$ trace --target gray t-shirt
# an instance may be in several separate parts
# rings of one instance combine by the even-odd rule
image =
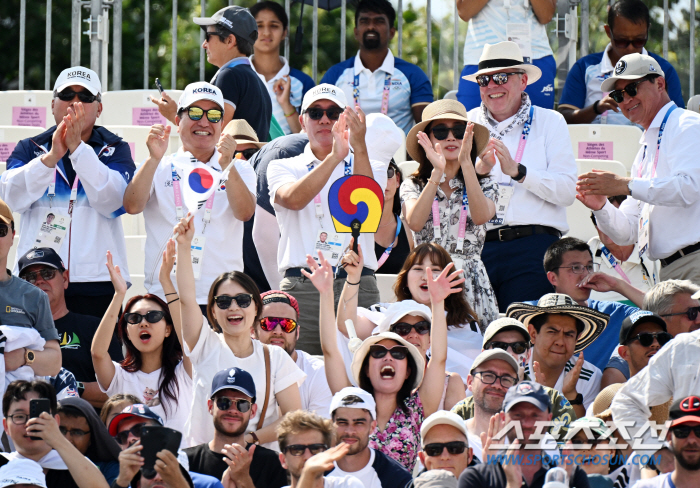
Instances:
[[[35,286],[11,274],[9,270],[5,271],[12,277],[9,281],[0,281],[0,325],[16,326],[36,329],[44,340],[59,340],[59,336],[52,317],[48,296],[41,290]]]

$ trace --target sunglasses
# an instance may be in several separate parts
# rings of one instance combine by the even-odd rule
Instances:
[[[438,140],[446,140],[450,131],[456,139],[461,140],[463,139],[466,128],[466,124],[459,124],[452,127],[448,127],[444,125],[439,125],[431,128],[430,130],[434,137]]]
[[[395,169],[394,168],[390,166],[387,170],[387,175],[388,179],[390,179],[394,177],[396,173]]]
[[[98,99],[100,95],[94,95],[86,90],[77,92],[69,89],[67,89],[57,93],[57,96],[60,100],[65,102],[72,101],[75,97],[77,95],[80,102],[85,103],[92,103]]]
[[[4,237],[7,236],[10,230],[10,226],[6,224],[0,224],[0,237]]]
[[[130,434],[137,438],[141,438],[142,433],[142,429],[147,423],[141,423],[135,425],[129,429],[124,431],[120,432],[114,437],[118,444],[122,445],[126,445]]]
[[[612,41],[616,48],[621,49],[626,49],[631,43],[635,49],[640,49],[644,47],[647,42],[648,38],[628,40],[629,39],[618,39],[613,36]]]
[[[257,148],[250,148],[240,151],[238,150],[234,151],[234,159],[238,154],[242,154],[242,155],[245,160],[249,160],[251,158],[257,153],[259,149]]]
[[[35,284],[39,275],[45,281],[51,280],[55,277],[58,270],[53,268],[44,268],[37,271],[25,273],[21,278],[32,284]]]
[[[395,346],[389,349],[379,344],[375,344],[370,346],[369,352],[370,356],[376,359],[380,359],[385,357],[389,352],[391,355],[391,357],[397,360],[403,360],[407,358],[408,352],[408,348],[404,346]]]
[[[240,308],[248,308],[252,301],[252,295],[243,293],[232,297],[232,296],[225,295],[215,296],[214,299],[216,304],[220,309],[224,310],[228,309],[234,300]]]
[[[506,351],[510,348],[515,354],[519,355],[524,353],[530,348],[530,343],[525,341],[513,342],[508,342],[494,341],[488,343],[484,349],[493,349],[497,348]]]
[[[303,112],[309,115],[310,119],[315,120],[321,120],[325,113],[328,119],[334,121],[338,120],[340,115],[345,111],[337,107],[331,107],[327,109],[317,108],[310,108]]]
[[[163,319],[164,315],[163,311],[155,311],[150,311],[145,314],[133,313],[128,312],[124,313],[124,320],[129,324],[139,324],[145,319],[149,323],[153,324],[158,322]]]
[[[189,118],[194,121],[200,121],[206,113],[207,120],[212,123],[216,123],[220,122],[223,118],[223,112],[219,109],[213,109],[205,110],[199,107],[192,106],[185,109],[180,110],[179,114],[186,111]]]
[[[260,325],[263,330],[270,332],[274,331],[279,325],[285,333],[290,333],[297,329],[298,323],[294,320],[289,318],[275,317],[264,317],[260,319]]]
[[[637,81],[629,84],[620,90],[615,90],[610,92],[610,97],[618,104],[624,102],[624,93],[626,92],[631,97],[636,96],[638,91],[637,86],[646,81],[652,81],[647,78],[642,79]]]
[[[235,403],[237,411],[244,413],[249,411],[251,407],[251,401],[243,399],[238,399],[234,400],[228,397],[218,397],[215,401],[216,405],[219,410],[226,411],[232,408]]]
[[[461,441],[453,441],[455,442],[441,443],[434,443],[428,444],[422,448],[427,456],[432,457],[438,456],[442,454],[443,450],[446,448],[449,454],[454,455],[462,454],[466,450],[467,446],[465,442]]]
[[[327,445],[320,443],[315,444],[304,445],[300,444],[290,445],[284,448],[284,453],[288,453],[293,456],[297,457],[302,456],[307,448],[312,455],[316,455],[328,449]]]
[[[700,312],[700,307],[689,307],[686,311],[682,312],[660,315],[663,317],[686,315],[689,321],[695,321],[698,315],[698,312]]]
[[[493,80],[496,85],[503,85],[507,83],[510,76],[524,74],[520,72],[508,72],[506,73],[484,74],[476,77],[476,81],[480,87],[487,87],[490,81]]]
[[[394,324],[390,327],[390,332],[394,332],[403,337],[408,336],[413,328],[416,332],[421,335],[429,334],[431,327],[431,323],[427,321],[421,321],[415,324],[411,324],[403,322],[399,322]]]
[[[211,36],[215,36],[219,37],[222,42],[225,42],[228,36],[225,34],[219,31],[205,31],[205,39],[208,44],[210,41]]]
[[[638,340],[641,346],[648,347],[652,345],[655,338],[657,340],[660,346],[663,346],[673,338],[671,334],[666,332],[658,332],[656,333],[641,333],[635,336],[628,339],[626,345],[633,341]]]
[[[696,437],[700,438],[700,425],[692,426],[683,425],[681,426],[675,426],[670,429],[675,437],[681,439],[687,438],[690,434],[691,430],[695,435]]]

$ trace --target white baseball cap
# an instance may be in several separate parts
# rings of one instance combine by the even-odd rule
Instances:
[[[616,63],[613,76],[612,76],[601,83],[601,91],[608,92],[614,90],[615,85],[618,80],[635,80],[651,74],[659,75],[665,78],[665,75],[659,64],[653,57],[637,53],[633,53],[624,56]]]
[[[220,89],[214,85],[206,82],[195,82],[186,86],[178,102],[178,111],[182,109],[190,106],[194,103],[200,100],[210,100],[217,104],[223,112],[225,107],[223,95]]]
[[[404,142],[405,136],[402,130],[398,128],[391,118],[386,115],[379,113],[374,113],[366,115],[366,125],[367,129],[365,138],[368,154],[370,160],[376,160],[388,165],[395,153]]]
[[[23,458],[15,458],[0,468],[0,488],[3,488],[16,485],[31,485],[43,488],[47,487],[42,467],[36,462],[32,460]]]
[[[339,408],[354,408],[367,410],[371,413],[372,419],[376,419],[376,404],[374,399],[371,394],[361,388],[353,387],[345,387],[334,395],[330,404],[330,416]]]
[[[431,415],[423,421],[420,431],[421,439],[421,446],[424,446],[424,440],[429,430],[437,425],[449,425],[455,428],[465,435],[464,436],[468,438],[464,419],[463,419],[457,414],[450,411],[440,410]],[[467,441],[467,447],[468,445],[468,439]]]
[[[90,69],[80,66],[75,66],[64,70],[61,72],[56,80],[54,87],[54,91],[61,92],[67,87],[74,85],[82,86],[94,95],[101,94],[101,82],[96,72]]]
[[[329,100],[333,102],[342,109],[345,109],[347,105],[347,100],[345,94],[341,88],[330,84],[325,83],[317,86],[307,91],[303,99],[302,108],[302,114],[313,102],[320,100]]]
[[[407,315],[421,316],[430,322],[432,318],[431,310],[427,306],[420,304],[413,300],[404,300],[400,302],[392,303],[385,311],[383,320],[380,323],[378,327],[378,332],[388,332],[391,326]]]

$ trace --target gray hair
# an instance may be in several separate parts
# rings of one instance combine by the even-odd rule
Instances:
[[[643,303],[643,309],[653,312],[659,315],[670,313],[673,307],[675,296],[681,293],[687,293],[691,295],[700,291],[700,287],[688,280],[667,280],[657,284],[648,291],[645,295]]]

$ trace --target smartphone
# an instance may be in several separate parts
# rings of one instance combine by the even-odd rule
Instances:
[[[159,91],[162,95],[162,93],[164,90],[162,85],[158,78],[156,78],[155,81],[155,85],[156,87]]]
[[[157,475],[154,466],[157,459],[156,454],[165,449],[170,451],[177,457],[178,450],[182,439],[182,434],[178,431],[166,427],[158,426],[146,426],[142,427],[141,442],[143,446],[141,453],[144,459],[144,464],[141,468],[141,475],[147,479],[152,479]]]
[[[51,405],[49,399],[43,398],[37,399],[31,399],[29,407],[30,412],[29,417],[32,418],[37,418],[43,412],[51,413]],[[40,437],[32,436],[31,439],[34,440],[42,440]]]

